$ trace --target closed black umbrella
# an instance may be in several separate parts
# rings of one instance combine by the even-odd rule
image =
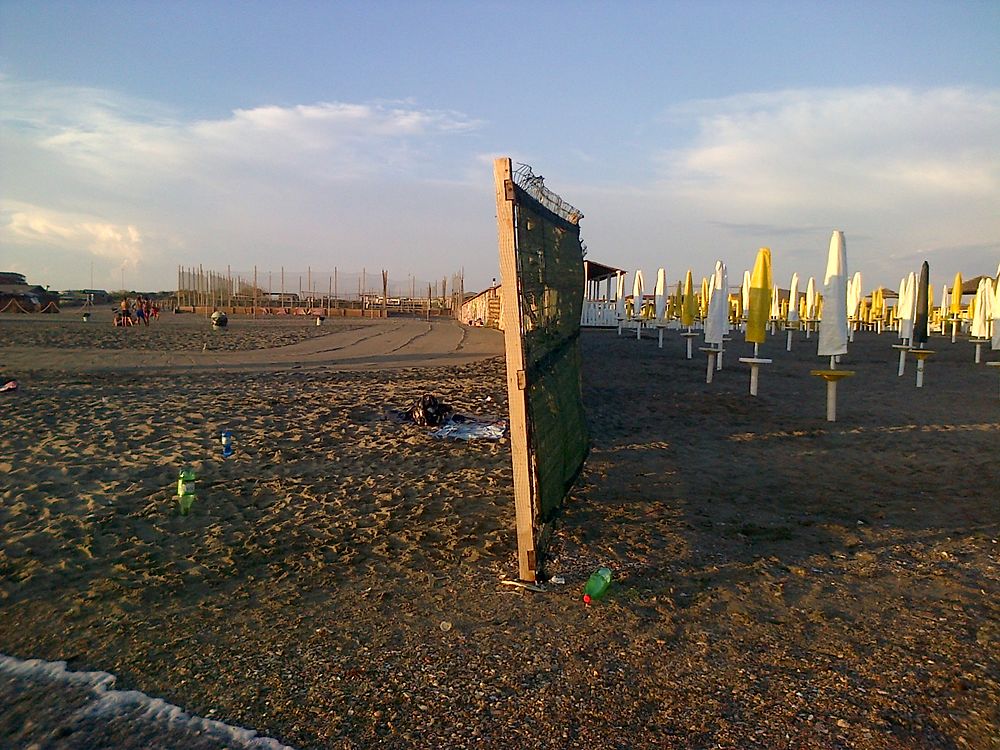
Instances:
[[[921,345],[928,341],[928,324],[929,302],[928,296],[929,274],[929,267],[928,262],[924,261],[921,268],[917,286],[916,307],[913,332],[913,343]]]

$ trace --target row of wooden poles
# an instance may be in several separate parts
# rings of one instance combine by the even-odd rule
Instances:
[[[419,282],[412,276],[408,277],[408,289],[400,285],[390,288],[388,271],[382,270],[379,276],[366,272],[341,274],[336,266],[332,273],[314,275],[310,266],[305,273],[287,273],[282,266],[278,272],[260,272],[255,265],[251,274],[233,273],[229,265],[224,273],[199,266],[188,268],[179,266],[176,303],[178,308],[257,309],[263,308],[292,310],[296,308],[349,309],[378,309],[400,313],[457,314],[464,297],[464,272],[452,275],[450,287],[448,276],[433,282]],[[326,289],[316,288],[324,280]]]

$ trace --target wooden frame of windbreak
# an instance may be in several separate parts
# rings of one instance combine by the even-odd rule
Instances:
[[[507,156],[494,159],[494,170],[503,311],[510,434],[512,455],[519,576],[522,581],[536,581],[537,565],[534,526],[535,488],[531,472],[528,417],[520,287],[517,271],[515,197],[511,160]]]

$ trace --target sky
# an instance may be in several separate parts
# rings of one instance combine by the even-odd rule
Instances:
[[[0,0],[0,267],[52,288],[175,289],[178,266],[247,273],[253,269],[389,273],[391,279],[438,279],[464,270],[466,290],[482,289],[499,275],[492,160],[501,155],[531,166],[549,188],[585,213],[580,227],[589,259],[653,277],[660,266],[671,280],[709,275],[720,258],[737,280],[763,245],[772,248],[775,280],[786,287],[792,272],[822,278],[831,231],[846,233],[849,272],[861,271],[866,287],[898,287],[899,279],[928,259],[933,281],[995,273],[1000,259],[1000,2],[684,0],[597,2],[374,0],[367,2]]]

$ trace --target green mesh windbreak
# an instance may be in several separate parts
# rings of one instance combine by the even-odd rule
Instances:
[[[579,227],[547,209],[520,187],[516,187],[516,254],[524,348],[526,392],[533,479],[536,485],[539,521],[545,522],[559,506],[582,466],[588,452],[589,444],[581,395],[581,367],[578,341],[585,279]]]

